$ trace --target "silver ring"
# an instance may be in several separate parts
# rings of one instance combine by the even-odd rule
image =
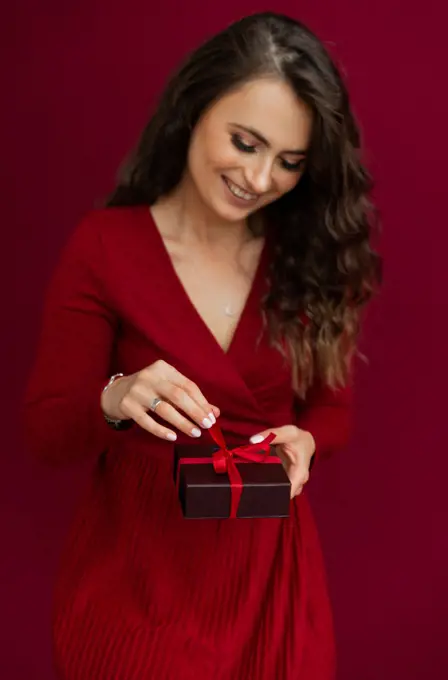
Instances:
[[[150,410],[153,412],[155,412],[157,408],[163,400],[157,397],[155,397],[152,401],[150,405]]]

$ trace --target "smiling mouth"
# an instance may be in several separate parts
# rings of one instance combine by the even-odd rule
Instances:
[[[258,199],[258,195],[248,192],[243,189],[238,185],[234,183],[230,180],[227,177],[223,176],[223,180],[224,180],[231,193],[236,197],[245,201],[252,202]]]

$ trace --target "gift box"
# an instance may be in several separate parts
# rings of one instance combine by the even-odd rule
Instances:
[[[219,519],[230,518],[280,518],[289,516],[291,487],[290,482],[281,462],[270,443],[274,437],[270,436],[263,443],[228,449],[219,427],[215,425],[210,431],[215,445],[179,445],[174,448],[174,477],[180,503],[184,517],[192,519],[209,518]]]

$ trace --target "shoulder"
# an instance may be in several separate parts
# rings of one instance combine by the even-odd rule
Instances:
[[[134,206],[136,207],[110,208],[104,208],[91,210],[84,215],[80,221],[75,231],[78,238],[90,240],[99,238],[104,243],[109,243],[115,240],[120,241],[138,238],[146,238],[151,237],[152,227],[149,210],[148,206]]]
[[[154,226],[150,218],[149,209],[145,206],[136,207],[95,209],[88,212],[80,219],[77,225],[71,233],[63,248],[59,262],[59,269],[66,270],[78,269],[88,270],[100,278],[109,278],[110,274],[123,273],[123,269],[132,268],[140,259],[146,255],[146,266],[153,250],[154,238]]]
[[[67,246],[68,250],[90,259],[113,262],[122,259],[132,258],[139,253],[151,251],[154,243],[154,226],[147,206],[136,206],[132,207],[95,209],[88,212],[80,219],[76,227],[71,234]]]

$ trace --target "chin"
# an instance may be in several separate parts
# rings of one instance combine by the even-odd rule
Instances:
[[[226,221],[230,223],[239,222],[242,220],[247,218],[251,213],[255,212],[255,210],[234,207],[227,205],[219,204],[215,204],[209,203],[209,209],[221,220]]]
[[[222,211],[220,217],[230,223],[236,223],[246,219],[258,210],[252,210],[246,209],[248,210]]]

